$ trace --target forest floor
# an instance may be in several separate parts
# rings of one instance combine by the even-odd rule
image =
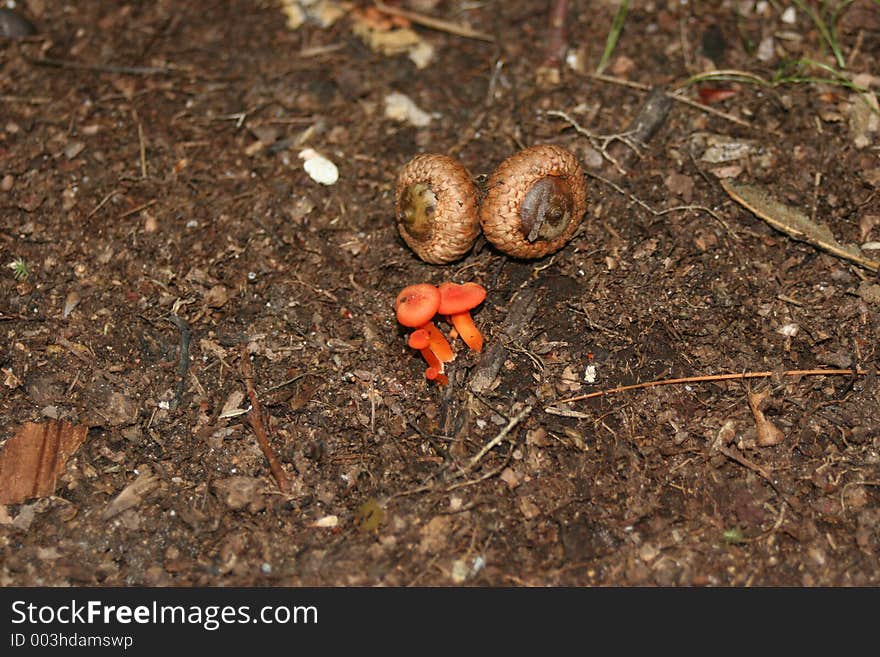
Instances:
[[[871,264],[880,258],[880,170],[876,92],[880,87],[880,9],[875,2],[632,2],[609,58],[599,67],[620,2],[572,0],[562,33],[552,34],[547,1],[476,2],[421,0],[394,5],[447,21],[436,28],[327,3],[295,28],[276,1],[114,3],[31,0],[17,4],[39,30],[33,36],[0,39],[0,444],[7,446],[5,473],[18,472],[9,445],[61,436],[50,490],[0,505],[0,585],[345,586],[808,586],[880,586],[880,389],[877,382],[880,285]],[[403,243],[395,224],[395,178],[402,165],[421,151],[453,155],[481,185],[504,158],[538,142],[559,144],[576,154],[586,173],[589,206],[578,232],[558,253],[536,260],[514,260],[481,238],[462,260],[441,267],[423,262]],[[429,382],[394,313],[395,296],[407,284],[478,281],[489,293],[473,317],[486,338],[482,354],[457,348],[446,387]],[[781,203],[865,255],[861,263],[772,227]],[[673,99],[655,134],[635,151],[622,135],[658,85]],[[339,168],[333,185],[313,181],[300,154],[311,147]],[[753,377],[682,382],[581,397],[621,386],[679,378],[749,374]],[[722,184],[758,189],[780,203],[743,205]],[[254,432],[262,428],[278,463],[274,473]]]

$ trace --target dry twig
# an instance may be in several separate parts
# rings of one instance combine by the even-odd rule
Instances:
[[[378,10],[384,13],[403,17],[414,23],[439,31],[446,32],[457,36],[490,42],[496,41],[491,35],[471,28],[466,26],[439,19],[412,11],[390,6],[379,0],[375,0],[374,4]]]
[[[673,100],[718,117],[745,127],[752,128],[753,126],[748,122],[735,116],[700,103],[678,93],[673,93],[667,92],[666,95]],[[619,85],[643,91],[650,91],[651,87],[648,85],[615,77],[602,74],[590,74],[589,77],[606,83]]]
[[[503,441],[516,426],[531,413],[533,409],[533,405],[528,405],[521,411],[508,421],[507,425],[474,456],[469,462],[464,471],[471,471],[488,452]]]
[[[742,380],[758,378],[769,378],[778,374],[771,371],[760,371],[758,372],[747,372],[732,374],[719,374],[659,380],[651,381],[592,392],[554,401],[553,405],[568,403],[617,393],[631,390],[668,385],[673,385],[732,380]],[[788,377],[834,375],[840,376],[853,375],[864,376],[868,374],[868,370],[858,369],[813,369],[809,370],[793,370],[781,372],[781,376]]]
[[[249,421],[261,449],[269,464],[272,473],[281,492],[286,494],[291,492],[291,486],[285,472],[269,442],[263,419],[262,410],[253,385],[253,372],[250,362],[250,357],[247,350],[247,344],[243,344],[242,348],[241,361],[241,370],[246,386],[249,399],[252,407],[248,414]]]

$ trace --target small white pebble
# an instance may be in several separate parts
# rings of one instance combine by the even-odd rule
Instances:
[[[794,323],[788,323],[777,329],[777,333],[787,337],[792,337],[796,336],[799,331],[799,326]]]
[[[781,17],[782,22],[787,24],[792,25],[796,22],[796,13],[795,8],[790,6],[783,13]]]
[[[314,149],[308,148],[301,151],[298,155],[300,159],[305,160],[303,166],[308,175],[317,182],[324,185],[332,185],[336,183],[339,176],[338,169],[335,164],[328,159],[318,153]]]

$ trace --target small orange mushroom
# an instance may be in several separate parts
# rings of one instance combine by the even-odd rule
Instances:
[[[440,301],[437,312],[447,316],[459,335],[469,348],[476,352],[481,352],[483,344],[483,337],[473,322],[469,311],[481,303],[486,298],[486,290],[478,284],[470,282],[461,285],[450,282],[446,282],[439,285]]]
[[[395,302],[396,315],[399,323],[405,326],[416,329],[409,338],[409,346],[419,350],[422,354],[429,366],[425,377],[444,385],[447,380],[443,372],[445,363],[454,360],[454,354],[448,341],[432,321],[438,310],[440,301],[440,291],[436,286],[429,284],[414,284],[403,289],[398,295]]]
[[[430,337],[428,331],[424,329],[418,329],[409,336],[408,345],[412,348],[418,350],[422,355],[428,365],[442,371],[443,365],[430,348]]]
[[[445,374],[441,372],[435,367],[428,367],[425,372],[425,375],[428,380],[433,380],[437,381],[438,385],[448,385],[448,378]]]
[[[408,339],[409,346],[420,351],[428,366],[424,374],[428,380],[436,380],[438,384],[443,385],[448,383],[447,377],[443,374],[444,364],[432,350],[431,347],[432,344],[430,332],[424,328],[420,328],[413,332]]]

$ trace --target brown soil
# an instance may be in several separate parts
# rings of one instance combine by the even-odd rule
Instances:
[[[54,496],[7,505],[0,528],[0,585],[60,585],[871,585],[880,585],[880,429],[877,338],[880,316],[873,272],[778,233],[723,192],[718,174],[759,185],[823,223],[844,243],[879,241],[877,128],[859,129],[857,98],[848,88],[814,81],[767,87],[727,80],[708,85],[737,92],[702,109],[676,102],[659,131],[622,177],[556,109],[598,136],[621,132],[644,103],[646,91],[592,77],[617,5],[601,0],[573,1],[568,16],[568,45],[583,65],[562,68],[558,84],[539,76],[548,43],[547,1],[407,3],[411,7],[493,34],[497,44],[416,26],[417,33],[436,48],[435,60],[420,70],[407,57],[376,54],[351,32],[351,18],[290,30],[277,2],[36,2],[19,5],[39,26],[39,35],[0,43],[0,329],[0,439],[9,440],[23,423],[55,417],[90,429],[60,476]],[[516,262],[482,241],[458,264],[424,264],[404,245],[394,225],[393,186],[398,168],[420,151],[455,154],[480,181],[513,152],[533,143],[556,143],[574,151],[589,174],[589,208],[581,230],[555,257]],[[815,25],[802,13],[786,24],[772,2],[763,16],[736,13],[742,2],[634,2],[606,74],[648,86],[674,85],[707,68],[746,70],[768,79],[797,57],[834,64]],[[393,298],[408,283],[479,281],[489,295],[474,317],[487,338],[482,355],[459,350],[446,388],[428,383],[393,314]],[[849,72],[876,72],[880,43],[876,4],[856,1],[837,26]],[[557,399],[627,384],[674,377],[825,367],[865,370],[866,376],[788,376],[655,387],[562,404]],[[242,350],[248,353],[268,435],[291,487],[281,493],[248,421]],[[424,128],[384,118],[384,98],[401,91],[434,116]],[[298,153],[308,145],[338,164],[337,184],[320,186],[304,172]],[[782,442],[762,447],[748,393],[763,391],[765,417],[782,432]],[[729,141],[746,145],[732,160],[709,162],[707,144]],[[752,47],[773,35],[775,50],[765,62]],[[130,506],[110,502],[141,476]],[[29,274],[5,267],[21,258]],[[484,366],[500,354],[498,374]]]

